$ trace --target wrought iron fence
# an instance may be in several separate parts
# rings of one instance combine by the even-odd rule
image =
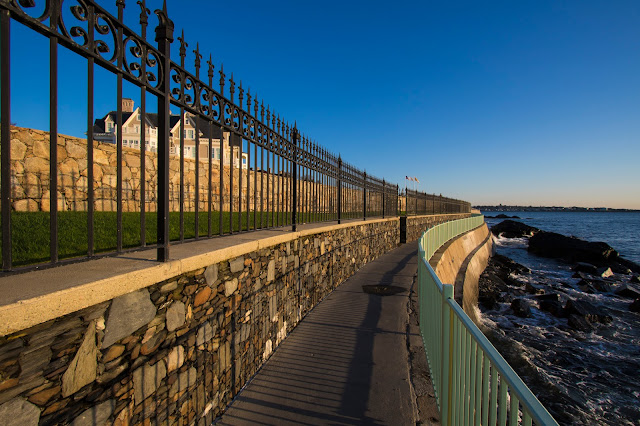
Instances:
[[[288,122],[225,72],[222,65],[217,70],[210,55],[205,64],[198,45],[190,54],[183,32],[178,38],[179,64],[171,60],[175,28],[164,7],[156,11],[155,45],[146,37],[151,13],[143,0],[139,0],[139,31],[124,24],[125,0],[116,0],[117,17],[92,0],[82,0],[65,8],[62,0],[48,0],[37,8],[33,0],[0,0],[0,88],[1,94],[0,207],[2,214],[2,270],[9,271],[30,263],[18,256],[14,239],[20,239],[11,222],[20,219],[29,228],[18,210],[47,212],[47,255],[36,256],[43,264],[56,264],[69,257],[89,257],[143,248],[156,248],[158,262],[169,259],[169,243],[288,225],[293,231],[301,223],[399,215],[399,186],[369,175],[333,154],[299,131],[296,123]],[[48,38],[50,86],[47,167],[38,171],[40,177],[19,165],[21,158],[12,158],[11,107],[11,57],[10,38],[13,20]],[[85,59],[87,72],[86,141],[72,141],[81,148],[83,158],[70,165],[57,156],[64,136],[58,133],[58,49],[60,45]],[[116,108],[111,129],[99,128],[94,103],[100,83],[97,67],[116,78]],[[82,220],[80,230],[86,249],[64,247],[59,223],[64,214],[65,223]],[[467,203],[432,203],[430,208],[419,206],[418,195],[411,214],[448,212],[467,208]],[[133,112],[133,102],[123,97],[123,82],[139,89],[138,125],[124,125]],[[105,247],[96,226],[107,222],[105,214],[115,217],[113,246]],[[191,149],[186,126],[193,126],[195,141],[191,157],[184,154]],[[18,192],[40,193],[39,198],[16,199]],[[134,143],[122,136],[135,127],[138,138]],[[20,172],[25,180],[18,191],[15,182]],[[81,219],[69,217],[73,211],[82,211]],[[179,109],[179,115],[172,114],[171,108]],[[104,135],[113,138],[105,143]]]
[[[469,213],[471,210],[471,204],[468,202],[451,198],[445,197],[441,195],[429,194],[422,192],[407,189],[405,195],[405,210],[407,215],[443,214],[450,213]]]

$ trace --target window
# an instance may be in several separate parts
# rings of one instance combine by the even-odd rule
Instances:
[[[139,127],[140,126],[135,126],[135,133],[139,133],[140,132]]]
[[[107,130],[108,132],[112,132],[113,130],[113,123],[107,123]]]
[[[188,138],[193,139],[194,137],[194,130],[188,130]]]

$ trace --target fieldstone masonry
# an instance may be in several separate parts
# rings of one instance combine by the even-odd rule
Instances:
[[[50,211],[50,132],[34,129],[11,126],[11,177],[12,181],[11,198],[13,211]],[[116,144],[93,141],[93,173],[94,207],[96,211],[117,211],[117,167],[122,168],[123,212],[140,211],[142,187],[140,183],[143,168],[141,149],[122,147],[122,162],[118,165]],[[235,212],[239,209],[238,195],[242,189],[243,211],[247,209],[247,193],[249,197],[249,211],[260,210],[270,205],[270,210],[286,211],[285,200],[290,190],[290,179],[286,173],[274,174],[270,172],[272,165],[258,163],[257,172],[233,167],[233,188],[230,187],[231,169],[225,161],[223,181],[223,210],[228,211],[230,207],[229,192],[233,189],[233,203]],[[86,211],[88,207],[88,177],[87,140],[59,134],[57,142],[58,174],[57,202],[59,211]],[[184,188],[184,211],[195,211],[196,197],[196,172],[199,177],[199,211],[206,211],[208,207],[209,162],[207,158],[200,159],[199,163],[191,158],[184,158],[182,176]],[[157,199],[157,153],[145,151],[145,211],[155,211]],[[298,183],[299,198],[306,201],[312,211],[333,211],[334,205],[318,204],[318,191],[326,196],[331,192],[335,195],[335,188],[316,184],[301,179]],[[170,200],[170,211],[179,211],[181,173],[179,156],[171,155],[169,160]],[[220,160],[212,160],[211,180],[215,209],[219,209],[220,175]],[[362,210],[361,191],[344,188],[343,192],[351,201],[351,207],[357,211]],[[371,192],[369,203],[382,203],[379,194]],[[250,189],[246,190],[248,176]],[[242,187],[240,187],[240,174],[242,174]],[[256,166],[251,159],[251,167]]]
[[[398,219],[363,223],[306,236],[219,262],[108,301],[7,336],[0,337],[0,420],[18,425],[92,424],[93,419],[108,425],[147,424],[211,424],[301,319],[323,298],[366,263],[397,246],[399,241]],[[450,219],[450,215],[432,219],[440,222]],[[416,218],[414,228],[425,222]]]

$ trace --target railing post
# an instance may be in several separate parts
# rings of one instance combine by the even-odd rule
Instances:
[[[386,189],[386,183],[384,177],[383,179],[383,183],[382,200],[382,217],[384,220],[385,216],[385,207]]]
[[[367,210],[366,201],[366,192],[367,188],[366,183],[366,179],[367,175],[365,170],[363,173],[363,220],[366,220],[366,214]]]
[[[441,381],[442,385],[441,396],[441,421],[443,426],[451,425],[451,401],[452,385],[451,387],[453,362],[452,359],[453,334],[452,321],[452,312],[448,303],[448,299],[453,299],[454,295],[454,289],[452,285],[448,284],[443,284],[442,301],[442,318],[441,365]]]
[[[2,269],[6,271],[12,269],[11,212],[11,163],[10,158],[11,154],[10,135],[10,88],[11,84],[10,77],[10,13],[7,9],[0,11],[0,81],[1,103],[0,108],[1,114],[0,118],[1,132],[0,136],[1,158],[0,172],[1,178],[1,195],[0,208],[2,212]]]
[[[342,162],[341,157],[339,154],[338,161],[338,169],[337,192],[337,198],[338,196],[337,205],[337,209],[338,217],[337,215],[338,224],[342,223],[341,222],[341,218],[342,184],[341,176],[342,166]]]
[[[292,182],[293,187],[292,190],[292,232],[295,232],[297,229],[297,194],[298,190],[297,175],[298,138],[297,123],[294,123],[294,127],[292,133],[293,153]]]
[[[155,28],[156,34],[155,40],[158,44],[158,49],[162,55],[161,60],[163,64],[163,79],[159,86],[161,93],[157,96],[158,104],[158,194],[157,221],[157,261],[166,262],[169,258],[169,182],[170,122],[170,46],[173,40],[174,23],[168,18],[165,1],[162,10],[155,11],[159,19],[159,25]]]
[[[399,184],[397,184],[396,187],[396,216],[399,216],[399,208],[398,204],[399,200]]]

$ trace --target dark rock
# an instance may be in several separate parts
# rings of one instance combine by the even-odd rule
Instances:
[[[511,304],[511,308],[516,316],[524,318],[530,317],[532,313],[531,310],[531,306],[529,300],[518,298],[513,300]]]
[[[594,326],[584,317],[572,314],[573,315],[569,315],[568,322],[569,326],[573,329],[578,331],[589,332],[593,330]]]
[[[510,220],[506,220],[492,227],[491,228],[492,233],[497,236],[501,236],[505,238],[512,238],[529,237],[540,231],[539,229],[534,227],[529,226],[521,222]]]
[[[489,310],[494,309],[497,304],[499,300],[499,295],[495,293],[487,293],[479,296],[479,302]]]
[[[545,290],[541,288],[535,286],[528,282],[526,282],[525,285],[525,291],[530,294],[538,295],[546,293],[545,292]]]
[[[565,313],[568,317],[575,316],[582,317],[591,322],[597,322],[607,324],[612,321],[612,317],[602,312],[602,310],[589,302],[582,300],[569,300],[565,307]]]
[[[629,285],[624,285],[619,288],[619,289],[615,291],[615,294],[622,297],[633,298],[635,299],[640,298],[640,291],[639,291],[635,288]]]
[[[602,267],[597,269],[597,275],[603,278],[607,278],[612,276],[614,275],[610,267]]]
[[[640,313],[640,298],[635,300],[631,303],[629,309],[630,311]]]
[[[488,309],[493,309],[502,298],[501,293],[508,290],[507,284],[494,272],[495,268],[491,265],[482,274],[479,280],[479,302],[484,305]]]
[[[560,302],[561,301],[561,297],[559,293],[551,293],[547,294],[542,294],[535,296],[536,299],[540,301],[556,301]]]
[[[629,282],[634,283],[640,283],[640,275],[634,275],[630,278]]]
[[[607,293],[612,293],[613,289],[609,283],[601,280],[597,280],[593,282],[593,287],[600,292]]]
[[[495,254],[491,259],[495,267],[497,273],[499,273],[502,279],[504,279],[511,274],[527,275],[531,273],[531,270],[525,266],[522,265],[503,255]]]
[[[617,263],[623,267],[628,269],[632,271],[632,272],[636,274],[640,274],[640,265],[632,261],[630,261],[621,257],[617,258]],[[614,272],[618,272],[616,271],[614,270]],[[612,268],[613,270],[613,265]]]
[[[508,284],[515,287],[520,288],[526,287],[527,283],[518,279],[516,276],[510,274],[509,276],[504,277],[504,281]]]
[[[610,267],[613,273],[615,274],[628,275],[633,273],[633,271],[626,266],[623,265],[618,262],[614,262],[610,264]]]
[[[577,262],[575,266],[572,269],[577,272],[583,272],[594,275],[598,273],[598,268],[595,266],[589,263],[583,262]]]
[[[564,317],[564,310],[563,306],[561,302],[557,300],[542,300],[540,303],[540,309],[548,312],[557,317]]]
[[[593,276],[585,273],[583,272],[575,272],[572,277],[575,278],[580,278],[580,279],[589,281],[593,279]]]
[[[530,238],[528,250],[532,253],[542,257],[557,258],[571,263],[580,262],[589,263],[598,266],[606,266],[619,259],[619,253],[607,244],[603,242],[590,242],[573,237],[569,237],[559,234],[551,232],[539,231]]]
[[[590,280],[581,279],[577,284],[576,284],[581,291],[585,293],[592,294],[596,293],[596,289],[592,284]]]

